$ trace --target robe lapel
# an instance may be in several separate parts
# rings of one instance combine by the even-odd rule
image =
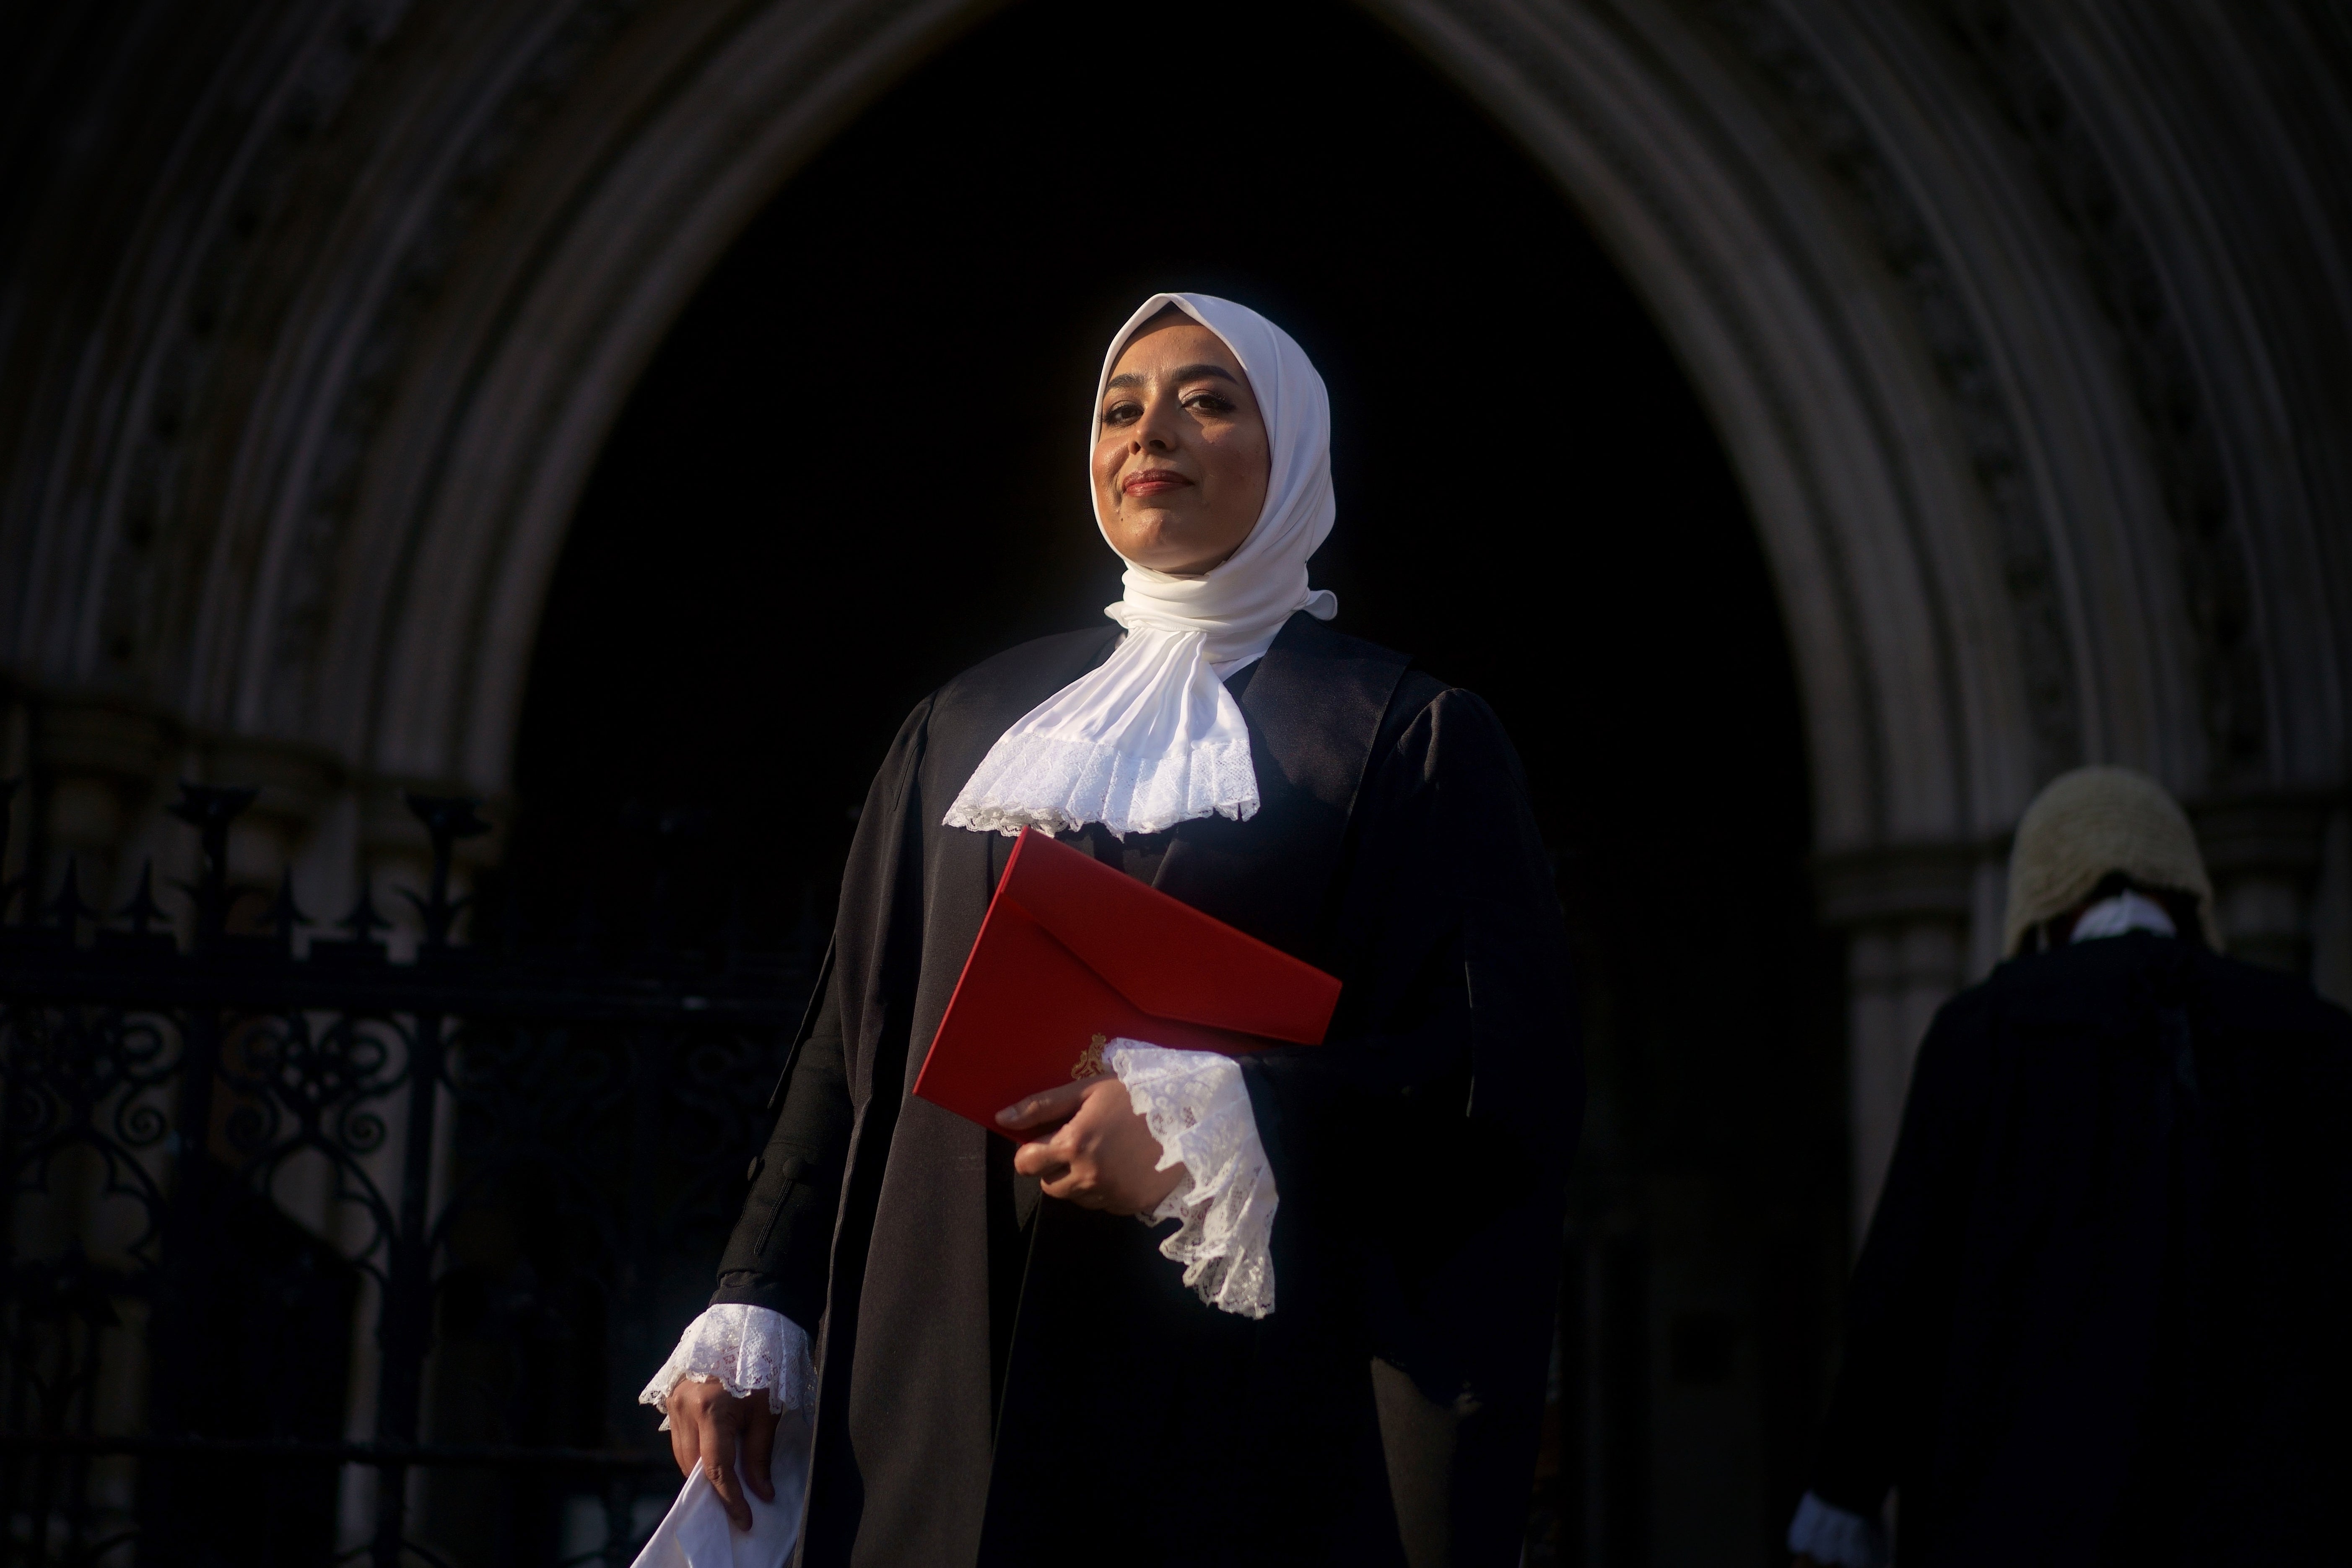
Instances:
[[[1286,623],[1240,700],[1261,796],[1260,811],[1246,823],[1214,816],[1181,825],[1155,883],[1160,889],[1285,951],[1315,962],[1330,937],[1328,910],[1349,817],[1391,699],[1409,663],[1405,656],[1332,630],[1301,612]]]

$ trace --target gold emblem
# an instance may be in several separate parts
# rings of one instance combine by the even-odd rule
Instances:
[[[1107,1070],[1103,1058],[1103,1051],[1107,1042],[1106,1036],[1095,1034],[1071,1070],[1071,1077],[1075,1081],[1103,1074]]]

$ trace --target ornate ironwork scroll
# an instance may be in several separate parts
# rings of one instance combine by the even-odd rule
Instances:
[[[433,847],[414,958],[395,963],[367,890],[335,935],[298,942],[304,917],[289,877],[266,901],[230,879],[227,836],[253,792],[187,785],[173,813],[198,834],[203,858],[177,923],[156,900],[152,867],[118,914],[89,910],[70,866],[52,900],[0,881],[0,1563],[99,1564],[627,1563],[677,1483],[634,1394],[699,1300],[763,1131],[761,1109],[811,984],[809,942],[782,953],[644,952],[624,962],[589,943],[464,945],[454,936],[467,901],[452,892],[455,845],[487,829],[466,799],[410,797]]]

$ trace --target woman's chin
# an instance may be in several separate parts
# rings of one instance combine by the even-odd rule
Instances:
[[[1204,574],[1222,560],[1222,555],[1207,554],[1198,548],[1176,548],[1151,552],[1147,555],[1135,555],[1128,557],[1136,563],[1166,575],[1178,576],[1195,576]]]
[[[1116,542],[1121,554],[1130,561],[1160,570],[1169,570],[1168,563],[1188,560],[1200,553],[1189,536],[1192,531],[1179,520],[1166,514],[1128,512]]]

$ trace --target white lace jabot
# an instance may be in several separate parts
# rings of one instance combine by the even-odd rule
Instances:
[[[947,813],[944,825],[1014,835],[1025,825],[1061,834],[1097,821],[1116,835],[1159,832],[1180,822],[1220,815],[1244,821],[1255,815],[1260,800],[1245,721],[1205,656],[1201,633],[1129,632],[1105,664],[1024,716],[996,741]]]

